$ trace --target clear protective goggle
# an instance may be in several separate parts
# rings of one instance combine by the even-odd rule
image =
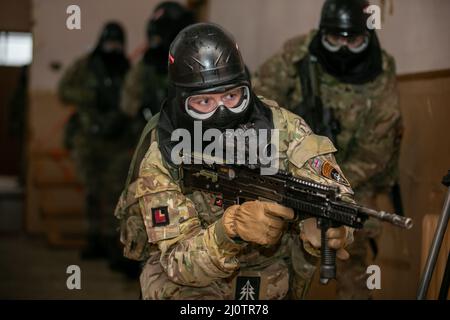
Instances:
[[[354,53],[359,53],[363,51],[368,47],[369,43],[369,34],[364,34],[352,36],[344,36],[333,34],[327,33],[323,33],[321,40],[322,44],[328,51],[332,52],[336,52],[340,50],[345,45],[348,49],[348,50]]]
[[[249,103],[250,91],[247,86],[241,86],[225,91],[227,92],[215,93],[206,93],[189,96],[185,101],[185,109],[188,114],[195,119],[201,120],[205,120],[213,115],[217,108],[223,106],[234,113],[239,113],[246,109]]]

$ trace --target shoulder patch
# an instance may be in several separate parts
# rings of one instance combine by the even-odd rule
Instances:
[[[214,205],[219,207],[223,207],[223,199],[222,195],[218,195],[215,197],[214,204]]]
[[[169,216],[168,211],[168,206],[164,207],[152,208],[152,215],[153,227],[165,226],[170,224]]]
[[[348,186],[350,186],[349,182],[346,179],[333,165],[332,163],[326,160],[322,162],[320,171],[323,176],[327,178],[335,181],[341,184]],[[314,162],[313,166],[320,165],[319,163],[315,162]]]

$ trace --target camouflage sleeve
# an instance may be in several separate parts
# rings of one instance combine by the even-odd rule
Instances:
[[[126,114],[131,117],[135,117],[141,108],[143,91],[144,86],[142,84],[143,79],[142,68],[140,63],[131,68],[127,74],[125,78],[121,96],[120,109]]]
[[[290,97],[297,83],[295,76],[296,73],[295,66],[287,60],[283,51],[280,51],[266,61],[257,69],[252,78],[252,84],[255,94],[267,97],[276,101],[281,105],[285,106],[289,106],[291,99]]]
[[[301,101],[302,93],[298,71],[298,64],[308,52],[308,47],[311,40],[317,31],[313,29],[310,33],[294,37],[286,41],[279,52],[278,52],[261,65],[255,72],[252,81],[253,88],[257,95],[261,95],[276,101],[285,108],[289,110],[294,110],[299,102]]]
[[[353,192],[348,182],[337,163],[333,154],[337,151],[333,144],[327,137],[315,135],[310,128],[302,118],[280,107],[281,117],[275,116],[276,121],[284,122],[283,130],[280,131],[280,147],[286,150],[285,168],[291,173],[296,176],[303,179],[319,183],[338,187],[345,201],[353,202]],[[291,299],[304,299],[308,292],[319,261],[317,258],[320,257],[320,249],[313,248],[309,243],[303,242],[298,236],[293,239],[294,243],[302,243],[302,246],[294,245],[292,248],[292,267],[294,272],[292,274]],[[348,243],[353,242],[353,229],[348,228]],[[302,222],[300,221],[298,231],[300,231]],[[284,141],[288,141],[287,145]]]
[[[87,105],[94,104],[96,99],[94,78],[90,76],[90,72],[87,65],[87,58],[85,57],[78,60],[65,71],[58,85],[58,94],[62,102],[77,105]]]
[[[354,193],[349,183],[335,159],[334,154],[337,150],[332,143],[329,138],[323,136],[315,135],[310,128],[302,118],[290,112],[284,110],[286,122],[288,126],[287,130],[288,134],[289,145],[286,153],[287,157],[287,170],[297,177],[307,180],[323,184],[337,187],[341,194],[343,200],[354,203],[353,197]],[[307,252],[315,256],[319,255],[319,251],[312,248],[304,244]],[[353,242],[353,229],[348,228],[348,243]]]
[[[288,164],[287,168],[292,174],[301,178],[323,184],[335,186],[339,188],[340,192],[348,201],[353,202],[353,192],[349,183],[335,159],[334,154],[337,150],[328,137],[315,135],[310,128],[302,118],[289,112],[287,120],[291,127],[289,130],[291,137],[287,153]]]
[[[136,195],[140,206],[150,243],[157,245],[161,253],[160,263],[167,275],[173,282],[183,285],[198,287],[208,286],[214,280],[228,277],[240,267],[236,256],[242,246],[236,243],[226,235],[223,224],[220,219],[205,229],[201,227],[200,221],[195,206],[191,200],[184,196],[176,182],[172,180],[168,171],[162,164],[161,157],[157,144],[153,143],[142,163],[138,180]]]
[[[392,59],[389,73],[387,76],[386,85],[379,89],[379,92],[371,93],[376,96],[372,101],[371,108],[367,115],[365,123],[361,124],[360,129],[356,134],[355,145],[352,152],[349,156],[341,165],[353,187],[357,188],[361,186],[378,175],[382,176],[388,174],[389,168],[396,168],[397,164],[400,146],[401,126],[401,115],[398,100],[398,94],[396,86],[395,69],[395,65]]]
[[[142,216],[140,212],[139,203],[135,198],[136,186],[136,181],[129,185],[127,192],[122,192],[114,212],[115,217],[120,221],[120,241],[124,246],[123,255],[131,260],[144,261],[150,257],[150,246],[147,235],[146,230]]]

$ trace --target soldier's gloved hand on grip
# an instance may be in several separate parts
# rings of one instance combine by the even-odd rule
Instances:
[[[226,210],[222,218],[226,233],[230,238],[239,237],[247,242],[251,242],[263,245],[269,245],[276,244],[279,240],[282,234],[286,220],[294,219],[294,213],[292,209],[283,206],[276,203],[257,201],[247,201],[241,205],[234,205]]]
[[[308,218],[300,222],[300,237],[304,244],[305,250],[309,253],[315,256],[320,256],[321,238],[321,230],[317,226],[317,222],[316,218]],[[337,258],[344,260],[348,259],[350,255],[344,248],[353,242],[353,229],[346,226],[342,226],[338,228],[331,228],[327,230],[328,239],[328,246],[338,251],[336,253]]]

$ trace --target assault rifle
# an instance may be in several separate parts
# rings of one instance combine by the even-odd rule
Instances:
[[[181,185],[185,194],[194,191],[201,191],[218,194],[222,196],[224,208],[247,201],[256,200],[276,202],[280,204],[293,209],[300,220],[309,217],[316,217],[318,226],[321,230],[321,252],[320,283],[325,284],[336,277],[336,251],[328,247],[328,241],[326,231],[330,228],[343,225],[357,229],[362,229],[365,221],[370,217],[378,219],[409,230],[413,224],[412,219],[382,211],[378,211],[343,201],[338,188],[300,179],[280,170],[276,175],[260,175],[259,169],[244,165],[231,165],[214,163],[210,164],[203,162],[200,164],[181,164]]]

